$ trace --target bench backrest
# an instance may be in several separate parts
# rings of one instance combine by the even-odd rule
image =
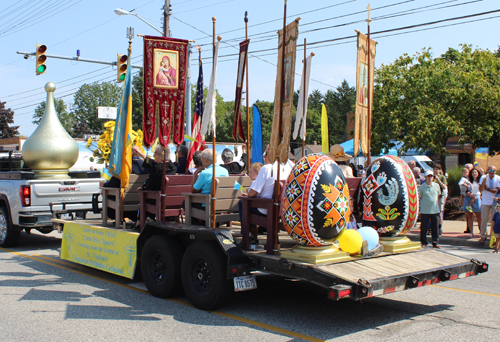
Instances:
[[[166,177],[166,186],[165,191],[166,195],[165,204],[165,208],[180,207],[185,198],[183,194],[191,191],[191,186],[193,175],[171,175]]]
[[[127,203],[139,203],[140,199],[139,198],[138,188],[142,186],[147,179],[149,175],[147,174],[135,175],[137,174],[130,174],[129,180],[129,184],[124,193],[125,194],[124,198],[124,202]]]
[[[247,188],[251,185],[252,181],[249,176],[235,176],[231,177],[216,177],[216,211],[224,211],[233,212],[238,210],[238,197],[242,195],[240,190],[235,190],[235,182],[237,182],[244,187]]]

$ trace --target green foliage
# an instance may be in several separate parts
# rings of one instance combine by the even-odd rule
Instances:
[[[0,102],[0,138],[7,138],[19,136],[20,133],[18,131],[19,126],[12,126],[8,125],[14,123],[14,112],[9,108],[5,107],[6,102]]]
[[[457,166],[455,167],[447,170],[448,176],[448,197],[456,197],[460,196],[460,190],[458,184],[458,183],[462,177],[462,170],[464,166]]]
[[[132,130],[143,130],[143,70],[141,69],[139,73],[138,73],[133,77],[132,86],[133,87],[132,92]]]
[[[75,121],[74,116],[68,112],[67,107],[63,99],[55,99],[54,102],[55,106],[55,110],[60,122],[64,128],[72,137],[76,137],[73,129],[73,125]],[[46,105],[46,101],[42,101],[35,109],[35,113],[33,114],[33,118],[32,123],[38,126],[44,114]]]
[[[75,132],[76,134],[83,133],[101,134],[103,130],[103,120],[97,118],[97,106],[113,107],[117,107],[122,93],[122,88],[111,82],[106,82],[100,83],[96,82],[91,84],[85,84],[79,88],[74,97],[74,103],[72,109],[72,113],[74,114],[75,122],[85,124],[84,131],[79,126],[79,131]]]
[[[488,145],[491,151],[498,151],[498,141],[493,141],[494,133],[500,126],[500,80],[498,76],[500,69],[500,59],[495,57],[492,52],[481,50],[472,50],[470,46],[462,45],[461,51],[450,49],[439,58],[434,58],[430,49],[425,49],[411,57],[406,54],[400,57],[392,64],[384,65],[376,71],[372,137],[372,153],[379,153],[394,146],[390,139],[403,142],[404,146],[402,152],[413,148],[427,150],[439,155],[443,165],[447,152],[445,148],[448,139],[460,135],[459,145],[469,140],[476,147]]]

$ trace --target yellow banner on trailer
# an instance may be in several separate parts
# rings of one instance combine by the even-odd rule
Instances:
[[[100,227],[69,222],[64,224],[64,228],[62,241],[60,258],[105,271],[111,273],[132,279],[134,275],[137,257],[137,248],[136,242],[139,234],[137,233],[104,228]]]

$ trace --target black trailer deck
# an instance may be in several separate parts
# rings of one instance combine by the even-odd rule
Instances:
[[[328,298],[335,300],[346,298],[354,300],[380,295],[476,275],[488,271],[488,264],[474,260],[470,260],[439,250],[429,248],[401,253],[383,253],[373,257],[362,257],[354,256],[347,260],[317,264],[313,264],[285,259],[279,255],[269,255],[264,251],[244,251],[237,246],[239,229],[210,228],[173,222],[149,222],[141,233],[137,232],[137,255],[140,260],[144,246],[151,240],[158,240],[159,235],[175,241],[180,248],[178,259],[194,244],[198,242],[211,244],[224,253],[224,258],[218,259],[227,262],[223,265],[227,279],[259,273],[265,273],[308,281],[325,288]],[[100,222],[88,220],[67,221],[54,220],[56,225],[71,222],[109,229],[115,228],[101,226]],[[286,234],[280,236],[281,250],[288,250],[296,244]],[[149,264],[142,262],[142,273]]]

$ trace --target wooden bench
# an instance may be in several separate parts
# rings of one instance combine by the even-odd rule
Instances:
[[[266,249],[266,253],[271,255],[274,254],[274,243],[276,235],[275,222],[276,224],[276,209],[274,204],[275,200],[274,199],[254,198],[245,196],[240,198],[242,201],[242,220],[241,224],[242,240],[242,247],[245,251],[249,249],[249,234],[251,225],[266,227],[267,232]],[[263,216],[256,214],[250,212],[250,208],[267,209],[267,215]],[[279,219],[278,227],[278,231],[285,231],[284,226]],[[284,190],[286,180],[280,180],[281,192]]]
[[[215,209],[216,213],[215,222],[213,222],[212,213],[212,202],[210,194],[190,193],[185,193],[185,210],[186,224],[191,224],[192,218],[196,218],[205,221],[205,227],[215,227],[217,223],[235,221],[239,221],[238,202],[242,191],[233,189],[236,181],[247,189],[251,184],[251,179],[247,176],[242,176],[236,177],[215,177],[216,184],[215,189]],[[193,203],[201,203],[205,204],[205,210],[192,207]]]
[[[115,228],[120,228],[122,211],[122,207],[124,212],[131,211],[137,211],[140,207],[140,198],[138,190],[144,183],[150,175],[146,174],[139,175],[131,174],[129,180],[129,184],[125,192],[124,201],[122,206],[120,194],[120,188],[100,187],[103,199],[102,204],[102,224],[107,226],[108,222],[107,212],[109,207],[115,210]],[[114,196],[114,200],[108,198],[108,196]]]
[[[169,175],[165,177],[165,202],[163,210],[165,217],[178,217],[185,214],[182,206],[185,196],[182,194],[190,191],[193,175]],[[143,190],[139,190],[141,207],[140,212],[140,226],[141,232],[144,227],[146,222],[147,212],[155,215],[158,221],[161,217],[161,191]],[[147,203],[150,202],[154,199],[154,203]]]

